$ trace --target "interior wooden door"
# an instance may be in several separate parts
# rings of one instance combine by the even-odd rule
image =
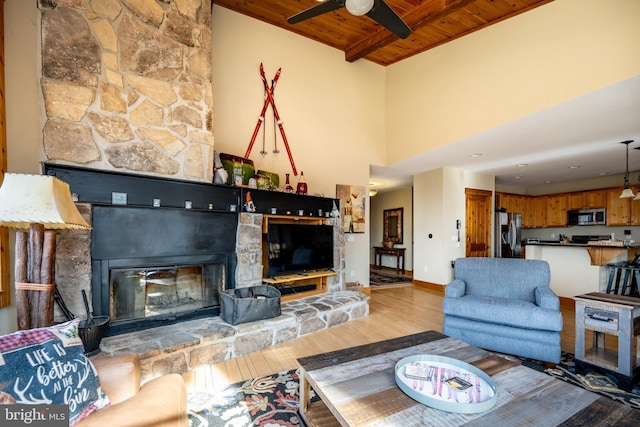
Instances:
[[[466,209],[466,246],[465,253],[466,257],[490,257],[491,244],[491,232],[493,227],[491,203],[492,199],[492,194],[490,191],[473,189],[465,189]]]

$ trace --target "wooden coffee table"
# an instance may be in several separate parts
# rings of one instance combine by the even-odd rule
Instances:
[[[301,414],[309,426],[418,426],[463,425],[470,422],[494,427],[519,425],[519,420],[527,420],[526,426],[583,425],[595,425],[603,421],[614,422],[608,425],[637,425],[640,419],[640,411],[636,410],[522,365],[517,361],[504,358],[433,331],[422,333],[298,359],[301,370],[300,382]],[[486,412],[470,415],[441,411],[422,404],[405,395],[395,383],[394,367],[397,362],[407,356],[424,353],[446,356],[475,365],[491,376],[497,387],[497,404]],[[321,402],[309,404],[310,386],[322,398]]]

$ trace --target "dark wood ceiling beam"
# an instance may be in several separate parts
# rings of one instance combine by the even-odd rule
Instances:
[[[456,9],[461,8],[475,0],[430,0],[422,3],[401,16],[404,22],[414,31],[423,26],[427,25],[442,16]],[[347,47],[345,51],[345,59],[349,62],[353,62],[364,57],[373,52],[386,46],[398,40],[399,38],[382,26],[379,30]]]

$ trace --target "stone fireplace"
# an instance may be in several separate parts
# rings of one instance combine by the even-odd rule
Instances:
[[[218,314],[221,291],[235,287],[237,215],[231,214],[146,207],[97,206],[93,207],[93,227],[91,245],[92,267],[91,293],[95,315],[105,315],[110,317],[109,335],[114,335]]]
[[[41,86],[45,117],[43,125],[43,148],[47,161],[67,163],[105,170],[121,170],[211,183],[213,175],[213,136],[211,58],[211,1],[206,0],[39,0],[41,40]]]
[[[235,328],[210,315],[190,321],[183,313],[185,307],[195,316],[215,313],[217,295],[223,288],[261,285],[263,272],[261,241],[264,211],[230,213],[229,205],[243,206],[239,188],[212,185],[214,156],[212,76],[211,1],[204,0],[37,0],[40,13],[40,81],[44,119],[42,126],[45,171],[69,183],[78,200],[78,208],[89,223],[100,225],[103,209],[140,210],[194,216],[234,218],[234,225],[200,227],[190,238],[170,236],[172,228],[163,223],[149,229],[145,220],[116,230],[133,242],[102,254],[118,233],[110,233],[93,241],[93,231],[61,231],[57,238],[56,285],[72,313],[84,318],[83,289],[90,295],[95,314],[111,315],[117,334],[106,338],[100,346],[106,354],[139,353],[143,360],[143,375],[182,372],[200,364],[224,360],[368,315],[366,296],[344,290],[344,236],[339,226],[334,250],[336,275],[328,279],[327,294],[283,303],[283,315],[273,323]],[[288,210],[287,194],[277,192],[261,195],[257,192],[254,199],[258,208]],[[132,318],[140,319],[142,328],[162,322],[177,324],[134,332],[125,332],[133,327]],[[210,243],[214,237],[234,248],[211,249]],[[126,193],[126,206],[114,204],[113,193]],[[100,175],[98,181],[88,181],[82,169],[90,169]],[[166,239],[139,246],[149,235]],[[56,308],[56,321],[65,320],[61,312]],[[305,199],[291,211],[305,208]],[[136,183],[126,182],[134,174]],[[161,199],[157,208],[152,199]]]
[[[213,175],[213,124],[211,20],[212,3],[208,0],[38,0],[40,39],[40,84],[44,117],[42,132],[43,152],[47,163],[71,165],[106,171],[117,171],[198,182],[211,183]],[[84,312],[80,290],[89,292],[92,279],[91,233],[65,232],[59,235],[56,283],[73,313],[81,316]],[[92,220],[94,200],[88,201],[86,191],[81,195],[79,207],[88,221]],[[129,200],[130,204],[150,205],[149,197],[144,200]],[[169,196],[163,193],[163,209],[172,205]],[[185,205],[184,197],[172,206]],[[225,271],[225,281],[234,276]],[[56,320],[64,320],[58,312]],[[111,203],[105,199],[97,203]],[[103,311],[99,303],[98,312]]]

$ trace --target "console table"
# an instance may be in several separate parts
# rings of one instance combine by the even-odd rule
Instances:
[[[386,255],[396,257],[396,269],[398,274],[404,274],[405,270],[404,264],[404,260],[406,248],[392,248],[378,247],[374,247],[375,252],[375,256],[374,267],[377,269],[381,267],[381,259],[382,255]]]
[[[577,373],[582,373],[592,367],[603,368],[613,374],[618,380],[618,387],[630,391],[633,386],[634,379],[640,376],[640,359],[634,355],[634,346],[636,346],[635,354],[640,355],[640,345],[637,341],[637,336],[640,332],[640,299],[631,297],[594,292],[575,297],[576,303],[576,314],[575,365]],[[617,352],[605,348],[605,334],[617,336],[618,340],[618,347]],[[585,330],[593,331],[593,346],[586,350],[585,339]]]

